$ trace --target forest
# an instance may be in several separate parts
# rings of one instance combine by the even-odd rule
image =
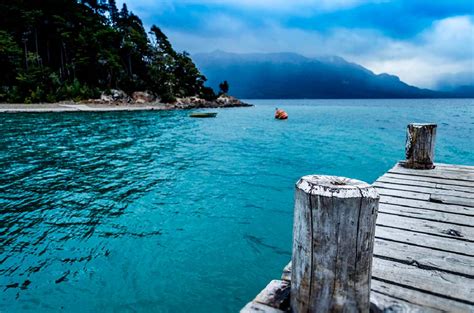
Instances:
[[[197,68],[187,52],[177,52],[161,29],[154,24],[147,33],[140,18],[128,10],[125,3],[119,10],[114,0],[3,0],[0,4],[0,102],[30,103],[69,100],[79,101],[83,99],[98,98],[102,92],[118,88],[129,94],[135,91],[148,90],[160,98],[162,102],[173,102],[177,97],[198,96],[207,100],[213,100],[216,96],[212,88],[204,86],[206,79]]]

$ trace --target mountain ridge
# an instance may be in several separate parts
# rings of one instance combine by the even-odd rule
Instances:
[[[404,82],[397,76],[386,73],[377,74],[359,64],[348,61],[338,56],[308,57],[292,52],[268,53],[234,53],[218,50],[208,53],[198,53],[191,56],[200,70],[208,79],[208,84],[213,87],[217,87],[220,82],[226,79],[230,85],[230,93],[239,98],[256,99],[263,99],[280,98],[284,99],[315,98],[440,98],[457,97],[454,93],[436,91],[412,86]]]

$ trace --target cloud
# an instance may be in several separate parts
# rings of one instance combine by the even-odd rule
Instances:
[[[471,16],[458,16],[435,21],[431,27],[421,33],[411,41],[394,40],[389,38],[384,38],[385,43],[383,49],[373,54],[368,53],[357,60],[376,72],[388,72],[399,76],[407,82],[418,86],[430,88],[437,88],[445,78],[455,76],[459,73],[474,72],[474,23]],[[471,77],[471,83],[474,83],[474,77]],[[467,75],[463,74],[465,82]]]
[[[205,6],[232,7],[242,10],[259,10],[276,11],[274,10],[295,11],[304,8],[314,10],[329,11],[344,8],[348,8],[367,3],[375,3],[388,2],[388,0],[294,0],[290,1],[286,0],[163,0],[159,1],[153,0],[137,0],[129,3],[131,8],[151,8],[155,9],[164,8],[188,6],[199,5]],[[121,5],[124,1],[117,1],[117,3]]]
[[[161,1],[137,0],[130,3],[129,8],[143,18],[146,25],[156,24],[163,29],[177,49],[193,53],[211,51],[217,49],[233,52],[297,52],[308,56],[327,55],[337,55],[365,66],[377,73],[386,72],[400,76],[402,80],[417,86],[431,88],[439,86],[445,77],[452,77],[462,73],[473,73],[474,45],[474,9],[471,1],[459,0],[444,1],[402,0],[379,1],[375,0],[269,0],[265,1],[247,0],[165,0]],[[470,75],[462,74],[464,82]]]

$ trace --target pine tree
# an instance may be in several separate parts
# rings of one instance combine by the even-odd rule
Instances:
[[[225,81],[219,84],[220,94],[227,94],[229,90],[229,85],[227,81],[225,79]]]
[[[0,67],[2,71],[0,78],[0,101],[32,102],[53,101],[65,99],[79,99],[97,96],[101,91],[113,88],[118,88],[129,92],[148,89],[165,100],[171,101],[176,97],[199,95],[209,97],[215,95],[211,88],[203,86],[206,80],[194,64],[188,53],[179,53],[174,50],[169,40],[158,26],[151,27],[152,41],[147,34],[139,17],[129,11],[125,3],[119,12],[115,0],[60,0],[26,1],[0,1],[0,18],[2,25],[0,32]]]

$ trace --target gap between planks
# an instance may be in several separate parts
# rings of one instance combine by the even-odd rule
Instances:
[[[390,241],[402,243],[428,248],[439,251],[447,252],[467,256],[474,257],[474,252],[469,242],[461,241],[445,237],[440,237],[427,234],[414,232],[407,230],[403,230],[377,225],[375,234],[375,238]]]
[[[390,189],[404,191],[412,191],[421,193],[426,194],[430,194],[443,195],[463,198],[472,199],[474,204],[474,188],[467,188],[467,190],[463,191],[444,189],[433,187],[420,186],[415,184],[411,185],[404,184],[399,182],[387,182],[382,179],[378,179],[373,185],[377,188]]]

